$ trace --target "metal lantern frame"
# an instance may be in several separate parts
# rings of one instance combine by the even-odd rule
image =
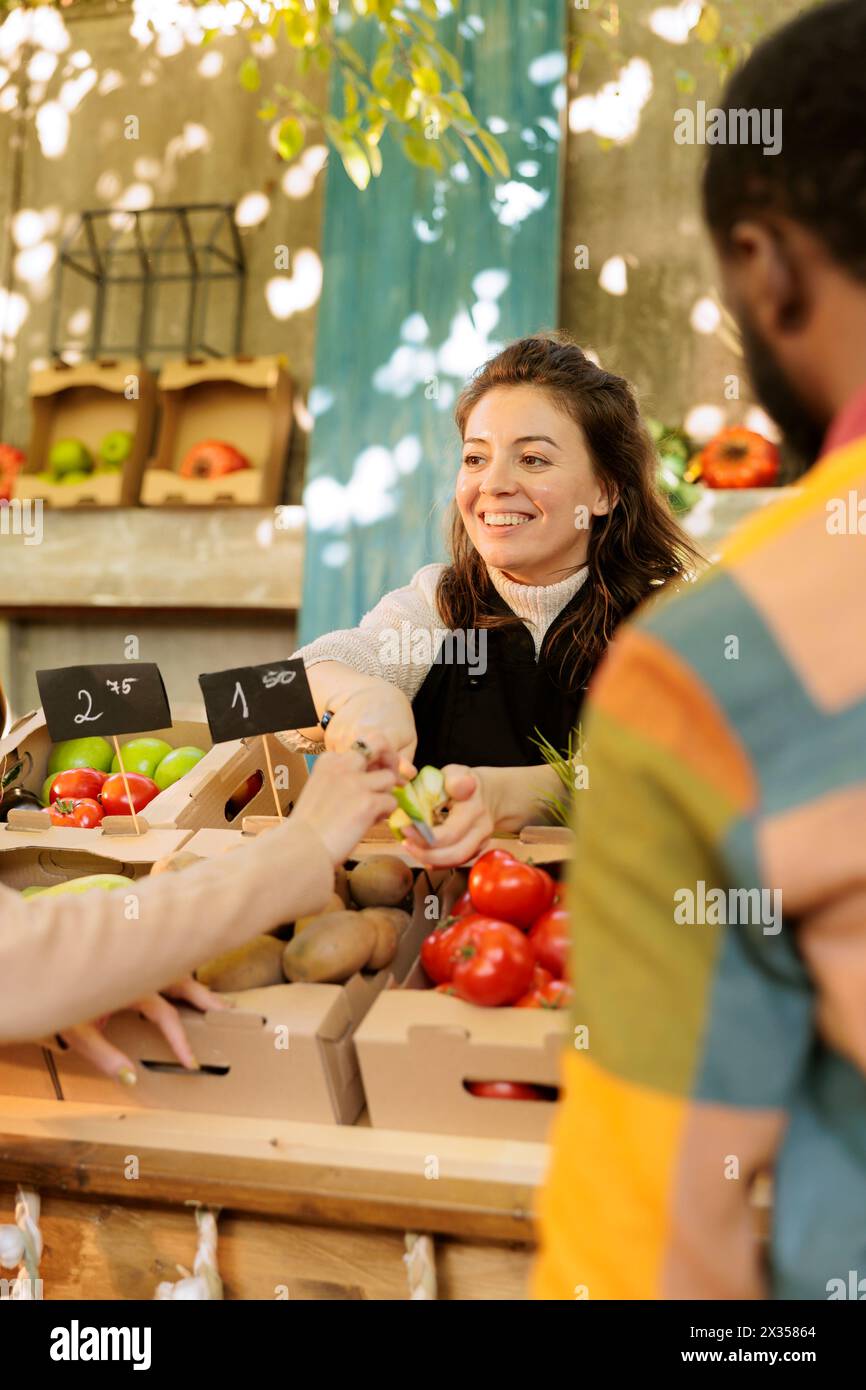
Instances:
[[[205,354],[215,358],[240,353],[247,269],[233,204],[208,203],[158,206],[134,210],[104,209],[85,210],[60,247],[51,324],[50,347],[52,358],[60,361],[73,345],[64,342],[61,327],[62,299],[65,277],[70,274],[85,278],[94,288],[94,301],[88,353],[91,358],[132,355],[143,362],[156,353],[184,353],[189,357]],[[151,341],[153,310],[158,286],[173,283],[189,286],[185,330],[182,342],[162,343]],[[135,341],[108,345],[103,340],[108,296],[113,286],[140,286]],[[235,286],[229,350],[221,351],[204,340],[211,284],[225,281]],[[185,269],[165,270],[166,256],[186,258]],[[106,238],[103,224],[111,219],[116,221]],[[198,223],[206,219],[208,224],[204,238]],[[132,259],[132,269],[122,265]]]

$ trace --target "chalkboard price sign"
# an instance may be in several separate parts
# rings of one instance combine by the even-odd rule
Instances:
[[[315,726],[318,718],[302,659],[293,658],[253,667],[243,667],[198,676],[211,733],[214,743],[246,737]]]
[[[127,662],[114,664],[69,667],[36,671],[36,678],[49,736],[55,741],[99,735],[108,738],[113,735],[142,733],[171,726],[171,714],[162,676],[156,663]]]

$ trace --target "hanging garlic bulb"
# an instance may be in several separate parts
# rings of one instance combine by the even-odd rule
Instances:
[[[0,1229],[0,1266],[9,1269],[15,1268],[23,1261],[24,1253],[24,1242],[22,1234],[17,1226],[3,1225]]]
[[[200,1208],[196,1212],[196,1222],[198,1230],[198,1244],[194,1264],[194,1272],[191,1276],[188,1271],[178,1266],[179,1271],[184,1277],[175,1282],[164,1281],[159,1284],[154,1296],[156,1300],[195,1301],[223,1300],[223,1288],[216,1263],[217,1229],[215,1214],[209,1210]]]

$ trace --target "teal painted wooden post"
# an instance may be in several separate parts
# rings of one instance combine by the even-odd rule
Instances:
[[[307,538],[301,630],[302,641],[336,628],[353,626],[383,593],[408,581],[418,566],[444,557],[444,518],[460,456],[452,405],[465,378],[509,339],[556,324],[559,268],[559,146],[564,87],[564,0],[465,0],[443,36],[463,63],[466,93],[476,114],[502,141],[511,163],[510,177],[487,177],[469,158],[442,175],[410,166],[386,136],[383,174],[362,193],[354,187],[333,152],[328,165],[324,238],[324,286],[319,310],[315,381],[309,402],[315,420],[305,491]]]

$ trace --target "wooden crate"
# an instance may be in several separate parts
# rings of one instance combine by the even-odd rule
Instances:
[[[41,499],[46,504],[56,508],[130,506],[138,501],[143,466],[151,448],[155,415],[155,381],[145,367],[135,359],[102,359],[71,365],[61,363],[31,372],[30,389],[32,420],[27,462],[13,483],[12,497]],[[119,472],[92,473],[85,482],[68,484],[41,480],[35,475],[46,470],[50,447],[64,437],[80,439],[96,457],[104,436],[116,429],[127,429],[133,436],[133,451]]]
[[[145,467],[140,498],[146,506],[201,506],[224,505],[275,506],[280,499],[286,457],[291,433],[293,388],[282,357],[237,357],[222,359],[187,359],[165,363],[159,377],[160,428],[155,454]],[[190,448],[206,439],[221,440],[239,449],[253,466],[218,479],[182,478],[178,470]]]

